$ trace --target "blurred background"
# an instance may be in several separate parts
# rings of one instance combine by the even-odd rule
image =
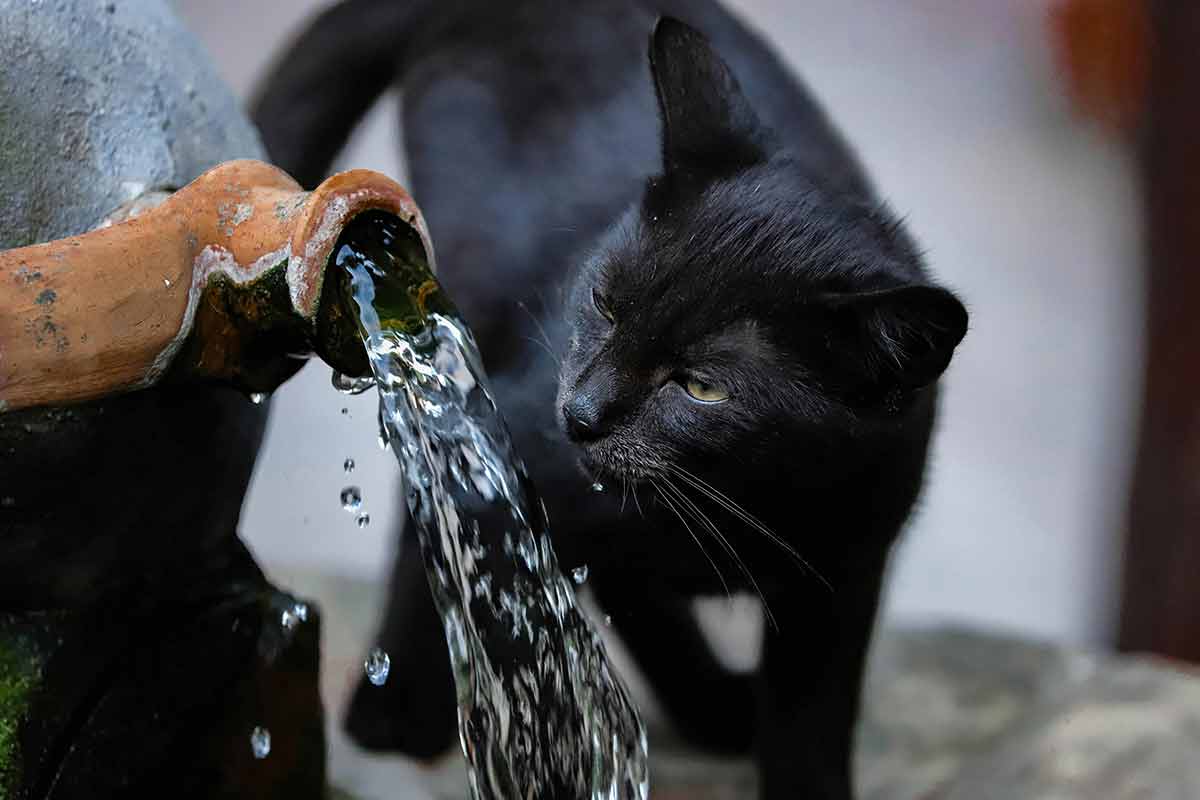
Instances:
[[[1180,364],[1153,358],[1151,344],[1187,317],[1180,299],[1176,317],[1143,318],[1156,276],[1143,266],[1152,231],[1144,231],[1142,121],[1147,103],[1144,8],[1141,0],[726,0],[808,83],[863,159],[881,194],[908,222],[937,278],[961,293],[971,312],[971,330],[949,369],[926,492],[894,556],[882,623],[885,628],[948,626],[1047,642],[1073,653],[1127,647],[1180,655],[1196,644],[1189,559],[1175,557],[1196,509],[1173,501],[1197,495],[1177,455],[1187,446],[1177,422],[1188,417],[1188,394],[1173,392]],[[453,797],[458,789],[428,790],[427,777],[400,760],[383,767],[348,744],[337,723],[378,618],[400,500],[392,457],[377,446],[374,393],[347,398],[331,390],[328,368],[314,361],[274,396],[270,428],[242,518],[243,537],[275,580],[318,599],[325,611],[323,683],[330,716],[331,780],[364,795]],[[957,678],[920,662],[947,640],[914,638],[896,646],[886,636],[876,649],[885,691],[869,680],[863,751],[875,766],[860,776],[866,797],[921,796],[956,769],[948,751],[986,748],[1034,695],[1052,697],[1061,675],[1072,685],[1091,674],[1071,655],[950,640]],[[323,0],[177,0],[178,9],[207,46],[224,77],[244,101],[272,58]],[[374,109],[339,159],[338,168],[369,167],[405,180],[398,121],[402,99],[392,92]],[[755,604],[718,602],[702,609],[728,660],[745,665],[755,658]],[[675,773],[703,776],[680,794],[671,794],[671,761],[655,764],[661,797],[744,797],[752,777],[714,778],[688,761]],[[372,524],[359,530],[337,499],[344,485],[360,485]],[[1139,709],[1152,729],[1178,700],[1165,689]],[[1074,744],[1050,737],[1043,751],[1053,775]],[[1048,713],[1046,731],[1085,718],[1070,706]],[[1188,756],[1170,766],[1146,760],[1144,775],[1185,774]],[[1003,754],[985,773],[984,786],[1025,785],[1002,779]],[[1097,734],[1085,726],[1067,730],[1093,752]],[[1141,557],[1124,546],[1131,528],[1147,543]],[[1160,380],[1143,394],[1145,368],[1156,363]],[[1178,396],[1174,414],[1158,415],[1156,402]],[[1138,446],[1139,428],[1153,432],[1157,449]],[[1036,774],[1017,758],[1012,775]],[[1115,786],[1113,775],[1100,771],[1097,785]],[[1091,699],[1116,696],[1093,684]],[[725,780],[730,794],[704,794]],[[1129,748],[1139,746],[1128,725],[1123,729]],[[1156,287],[1169,297],[1175,285],[1169,279]],[[654,720],[653,702],[634,686]],[[350,476],[342,470],[347,457],[358,465]],[[1078,797],[1099,796],[1080,784]]]
[[[957,622],[1083,645],[1113,642],[1118,616],[1121,548],[1141,387],[1142,235],[1135,153],[1121,128],[1080,113],[1052,34],[1050,0],[918,0],[889,3],[842,0],[730,0],[727,4],[764,35],[811,87],[858,151],[887,201],[907,219],[937,277],[961,293],[970,308],[973,327],[950,368],[926,493],[895,556],[885,622]],[[313,570],[382,581],[388,572],[398,500],[393,460],[375,444],[374,393],[348,399],[330,390],[328,368],[315,361],[276,394],[267,442],[243,514],[242,533],[268,570]],[[226,81],[245,99],[269,61],[322,0],[179,0],[178,8],[209,48]],[[392,94],[377,106],[341,157],[338,168],[369,167],[404,180],[398,127],[399,98]],[[362,531],[340,507],[339,492],[346,483],[360,484],[372,524]],[[359,467],[348,477],[341,465],[350,456]]]

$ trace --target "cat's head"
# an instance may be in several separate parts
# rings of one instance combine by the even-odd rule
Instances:
[[[581,448],[584,467],[596,478],[650,479],[676,465],[694,472],[747,468],[791,454],[797,462],[820,446],[834,447],[903,425],[907,413],[936,382],[966,330],[967,312],[950,292],[931,285],[902,226],[874,201],[826,189],[773,141],[723,61],[700,34],[675,20],[663,19],[651,38],[651,63],[663,124],[663,173],[649,181],[643,199],[618,222],[576,276],[566,299],[572,335],[560,378],[559,419],[566,434]]]

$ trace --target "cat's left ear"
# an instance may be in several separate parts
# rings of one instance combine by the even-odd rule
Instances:
[[[887,290],[840,295],[831,302],[840,333],[851,341],[851,352],[841,354],[849,362],[842,365],[855,371],[855,380],[885,391],[891,388],[916,389],[934,383],[948,366],[955,349],[967,332],[968,316],[966,309],[954,294],[943,288],[926,285],[908,285]]]
[[[668,173],[680,171],[727,172],[762,161],[766,156],[767,134],[728,67],[701,33],[676,19],[665,16],[658,21],[650,40],[650,63],[662,119],[664,168]]]

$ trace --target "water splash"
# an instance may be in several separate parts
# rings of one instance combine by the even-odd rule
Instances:
[[[401,467],[431,589],[444,624],[458,695],[460,737],[473,796],[479,800],[518,798],[592,798],[596,800],[645,800],[649,793],[645,731],[625,687],[607,660],[603,643],[576,604],[573,583],[561,573],[549,538],[545,510],[517,455],[489,393],[474,340],[426,266],[419,240],[387,215],[367,214],[353,220],[336,249],[337,263],[349,272],[351,293],[380,395],[381,427]]]
[[[342,374],[336,370],[332,370],[331,383],[336,390],[343,394],[356,395],[360,394],[376,386],[374,380],[371,376],[355,377],[347,376]]]
[[[343,509],[351,513],[356,513],[362,508],[362,501],[361,490],[356,486],[348,486],[343,488],[340,494],[340,499]]]
[[[287,608],[282,611],[280,617],[280,625],[287,631],[292,631],[302,622],[307,621],[308,615],[308,608],[306,604],[298,602]]]
[[[387,680],[391,667],[390,656],[382,649],[376,646],[370,652],[364,663],[364,671],[370,683],[375,686],[382,686]]]
[[[252,753],[255,759],[260,760],[264,759],[270,754],[271,748],[271,735],[268,729],[257,725],[252,731],[250,735],[250,743]]]

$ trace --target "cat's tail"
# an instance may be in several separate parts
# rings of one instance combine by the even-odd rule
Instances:
[[[270,160],[310,189],[323,179],[357,123],[397,77],[402,51],[420,4],[414,0],[343,0],[316,16],[288,47],[279,54],[258,87],[250,106],[250,115],[259,130]]]

